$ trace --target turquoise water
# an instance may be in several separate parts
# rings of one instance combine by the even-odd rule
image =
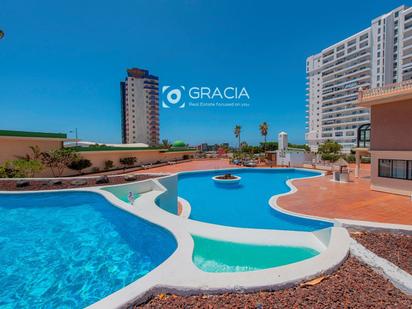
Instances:
[[[193,258],[194,264],[203,271],[210,272],[242,272],[263,269],[285,265],[301,261],[315,256],[320,253],[310,248],[298,247],[274,246],[245,244],[214,240],[192,235],[195,243]]]
[[[176,248],[176,242],[173,236],[166,230],[134,216],[115,207],[98,194],[87,192],[64,192],[15,195],[0,195],[0,308],[81,308],[96,302],[148,273],[173,253]]]
[[[285,230],[312,231],[332,226],[329,222],[301,218],[284,214],[271,208],[268,201],[274,195],[291,191],[286,184],[287,179],[317,176],[318,172],[290,169],[234,169],[234,170],[181,173],[178,177],[178,195],[187,200],[191,206],[190,219],[221,225],[246,228],[276,229]],[[221,184],[214,182],[211,177],[229,172],[242,178],[239,184]]]
[[[135,200],[140,197],[140,193],[134,192],[136,191],[132,185],[124,185],[123,186],[119,186],[105,187],[100,189],[111,193],[116,196],[116,197],[122,201],[127,203],[130,204],[129,195],[131,191],[134,199]]]

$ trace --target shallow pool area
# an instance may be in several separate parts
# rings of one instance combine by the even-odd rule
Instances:
[[[271,268],[294,263],[311,258],[319,254],[316,250],[306,247],[277,246],[273,245],[259,245],[216,240],[208,238],[192,235],[194,242],[193,263],[200,269],[207,272],[244,272]]]
[[[10,194],[0,194],[0,308],[81,308],[96,302],[147,274],[171,255],[176,249],[176,242],[172,234],[162,228],[117,208],[100,195],[92,192],[56,192],[52,193]]]
[[[285,193],[291,190],[286,183],[289,179],[312,177],[322,175],[318,172],[296,169],[235,169],[229,170],[180,173],[178,177],[178,195],[188,201],[191,207],[190,219],[215,224],[234,227],[266,229],[271,229],[305,231],[313,231],[333,226],[330,222],[309,219],[285,214],[274,209],[269,204],[269,199],[275,195]],[[211,178],[228,173],[241,177],[239,184],[223,184],[217,183]]]

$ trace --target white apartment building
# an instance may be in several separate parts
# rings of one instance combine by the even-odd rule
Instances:
[[[136,68],[127,69],[127,76],[124,82],[121,82],[121,103],[122,125],[122,142],[126,144],[144,143],[149,145],[154,146],[159,144],[159,105],[158,101],[159,91],[158,77],[150,75],[148,71]]]
[[[373,20],[370,27],[323,50],[319,53],[307,58],[306,67],[307,78],[306,119],[306,131],[305,138],[312,151],[318,151],[318,145],[329,139],[334,140],[341,144],[343,152],[348,153],[356,145],[357,137],[357,130],[359,126],[370,122],[369,110],[357,106],[356,101],[359,88],[373,88],[412,79],[412,8],[401,6]]]

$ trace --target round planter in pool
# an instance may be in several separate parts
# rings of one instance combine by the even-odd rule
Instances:
[[[230,175],[234,178],[226,179],[222,179],[218,177],[221,177],[225,175],[218,175],[211,178],[216,182],[222,184],[238,184],[240,182],[241,178],[241,177],[233,175]]]

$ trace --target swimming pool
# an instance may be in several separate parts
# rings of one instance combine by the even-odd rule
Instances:
[[[312,248],[304,247],[283,246],[269,245],[260,245],[244,243],[238,243],[226,241],[221,241],[192,235],[194,242],[193,262],[197,267],[206,272],[244,272],[270,268],[295,263],[315,256],[320,253]]]
[[[166,230],[115,207],[99,194],[88,192],[57,192],[53,193],[15,194],[0,194],[0,308],[31,307],[54,308],[60,307],[73,308],[82,308],[103,298],[147,274],[171,255],[177,247],[175,238]]]
[[[215,224],[234,227],[304,231],[313,231],[333,226],[332,223],[284,214],[270,207],[269,200],[272,196],[290,191],[290,189],[286,183],[289,179],[319,176],[319,172],[295,169],[234,169],[232,170],[195,172],[179,173],[178,178],[178,195],[188,201],[191,207],[190,219]],[[240,184],[219,184],[212,181],[213,176],[229,173],[241,176]]]

